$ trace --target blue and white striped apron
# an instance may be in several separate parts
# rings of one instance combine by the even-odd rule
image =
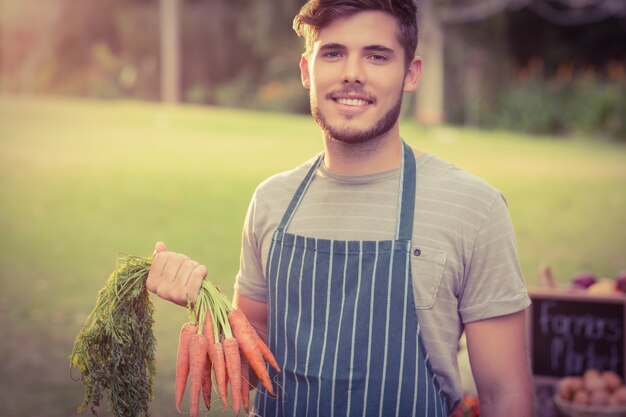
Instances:
[[[259,384],[254,413],[263,417],[274,416],[446,416],[445,402],[439,385],[433,374],[421,335],[414,304],[410,263],[413,222],[415,195],[415,160],[412,150],[404,143],[397,240],[373,241],[344,241],[320,239],[289,234],[286,230],[322,159],[318,159],[299,186],[274,235],[267,264],[268,302],[268,343],[283,370],[278,376],[269,368],[278,397],[271,397]]]

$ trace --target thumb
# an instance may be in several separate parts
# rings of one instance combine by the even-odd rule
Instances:
[[[158,241],[155,246],[154,252],[153,253],[153,257],[157,255],[160,252],[167,251],[167,247],[166,246],[163,242],[159,241]]]

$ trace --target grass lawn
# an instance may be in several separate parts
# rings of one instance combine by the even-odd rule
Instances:
[[[320,132],[309,117],[200,107],[175,107],[133,102],[107,102],[46,98],[0,97],[0,354],[4,359],[0,372],[0,416],[73,416],[82,398],[82,385],[71,380],[67,358],[76,335],[120,252],[149,256],[157,240],[208,265],[210,278],[231,295],[233,279],[238,267],[240,233],[249,198],[259,182],[270,175],[303,162],[321,149]],[[517,235],[520,260],[529,286],[536,285],[539,264],[549,263],[560,281],[565,282],[574,274],[585,269],[610,278],[626,266],[626,146],[599,142],[537,138],[503,132],[472,131],[447,127],[424,129],[405,121],[401,131],[409,144],[433,153],[491,182],[506,194]],[[184,310],[155,299],[158,372],[152,411],[154,417],[175,415],[173,395],[174,360],[179,326],[187,319]],[[224,415],[216,402],[211,415]]]

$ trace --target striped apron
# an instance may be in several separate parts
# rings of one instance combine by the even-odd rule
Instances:
[[[261,416],[446,416],[445,402],[440,387],[431,369],[428,356],[423,343],[414,303],[410,263],[415,195],[415,159],[412,150],[404,143],[399,208],[399,217],[396,240],[376,241],[345,241],[320,239],[289,234],[286,230],[322,159],[317,160],[300,185],[274,234],[267,265],[268,301],[268,343],[283,370],[279,375],[269,368],[270,376],[275,382],[276,397],[271,397],[259,383],[254,413]]]

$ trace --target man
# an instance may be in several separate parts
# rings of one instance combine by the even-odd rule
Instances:
[[[417,89],[422,69],[420,57],[416,57],[417,31],[415,7],[410,0],[309,0],[294,21],[294,29],[306,39],[306,50],[300,61],[303,86],[310,90],[311,113],[323,132],[324,152],[296,169],[268,178],[255,190],[244,227],[240,270],[236,279],[234,303],[246,314],[266,340],[283,368],[279,375],[272,374],[277,385],[277,397],[270,397],[261,387],[254,407],[256,415],[317,415],[450,416],[459,405],[463,394],[455,356],[459,337],[465,331],[483,417],[527,417],[533,414],[524,311],[529,304],[515,252],[513,232],[503,196],[490,185],[427,153],[408,147],[400,137],[398,119],[403,94]],[[164,298],[184,305],[187,296],[194,297],[207,268],[158,244],[147,287]]]

